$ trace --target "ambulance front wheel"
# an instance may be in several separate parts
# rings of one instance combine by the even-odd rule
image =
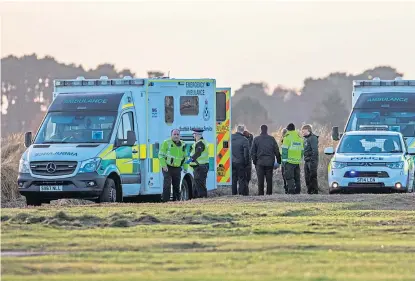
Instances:
[[[102,192],[100,196],[97,201],[99,202],[97,203],[106,202],[117,202],[117,195],[116,184],[114,180],[110,178],[107,178]]]

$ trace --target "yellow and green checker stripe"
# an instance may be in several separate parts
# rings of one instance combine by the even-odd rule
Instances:
[[[103,171],[110,165],[115,165],[121,174],[138,174],[140,170],[140,163],[139,159],[146,159],[146,145],[138,145],[130,147],[119,147],[113,151],[113,145],[110,145],[98,156],[102,158],[101,165]],[[133,149],[139,152],[137,153],[132,153]]]

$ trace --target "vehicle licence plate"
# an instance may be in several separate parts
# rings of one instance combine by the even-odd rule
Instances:
[[[61,185],[54,185],[46,186],[42,185],[41,187],[40,185],[40,191],[46,191],[50,192],[57,191],[63,191],[63,186]]]
[[[375,183],[377,182],[376,179],[377,178],[357,178],[357,182],[360,183]]]

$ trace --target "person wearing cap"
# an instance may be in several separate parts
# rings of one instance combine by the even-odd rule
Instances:
[[[261,125],[261,134],[253,139],[253,144],[251,150],[252,160],[257,172],[258,182],[258,195],[264,195],[264,177],[267,182],[267,186],[266,195],[272,195],[273,175],[273,170],[277,168],[281,162],[281,156],[278,145],[274,137],[267,133],[268,128],[267,125]]]
[[[163,193],[162,198],[164,202],[170,201],[171,187],[173,185],[173,201],[177,201],[180,200],[180,188],[181,174],[182,168],[186,171],[188,164],[184,162],[186,161],[185,144],[180,138],[180,131],[177,129],[173,129],[171,132],[171,137],[165,140],[162,144],[160,149],[158,158],[159,158],[162,171],[164,179],[163,186]]]
[[[252,175],[252,159],[251,157],[248,164],[245,168],[246,174],[246,186],[249,193],[249,182],[251,181]],[[249,150],[250,152],[252,147],[253,141],[253,136],[249,131],[245,130],[243,133],[243,134],[248,140],[248,144]],[[246,194],[249,195],[249,194],[250,193]]]
[[[304,138],[304,166],[305,180],[307,188],[307,194],[318,194],[318,179],[317,174],[319,158],[318,143],[318,136],[312,132],[312,125],[307,124],[302,127],[302,134]]]
[[[287,132],[283,139],[282,150],[282,160],[284,168],[284,175],[287,182],[287,189],[289,194],[299,194],[301,191],[300,168],[300,164],[303,157],[304,149],[304,143],[303,139],[300,135],[295,129],[295,125],[291,122],[287,127]]]
[[[194,186],[193,191],[197,194],[193,194],[193,198],[203,197],[207,197],[207,191],[206,182],[209,169],[209,145],[203,137],[203,129],[194,129],[193,134],[195,141],[191,148],[190,153],[190,157],[187,163],[193,168],[194,172]]]
[[[232,195],[248,195],[249,193],[247,185],[246,176],[246,168],[249,164],[250,160],[249,149],[249,142],[247,138],[243,135],[244,129],[244,125],[238,125],[236,133],[232,134],[232,178]],[[239,182],[239,193],[237,186]]]

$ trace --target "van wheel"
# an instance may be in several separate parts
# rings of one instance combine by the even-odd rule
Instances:
[[[97,201],[99,202],[97,203],[106,202],[116,202],[117,200],[117,193],[115,181],[110,178],[108,178],[105,183],[103,190],[100,196]]]
[[[29,205],[34,206],[41,206],[42,202],[38,197],[34,196],[26,196],[26,200],[28,207]]]
[[[185,201],[190,200],[191,196],[190,195],[190,191],[187,180],[183,180],[182,182],[180,195],[180,199],[181,201]]]

